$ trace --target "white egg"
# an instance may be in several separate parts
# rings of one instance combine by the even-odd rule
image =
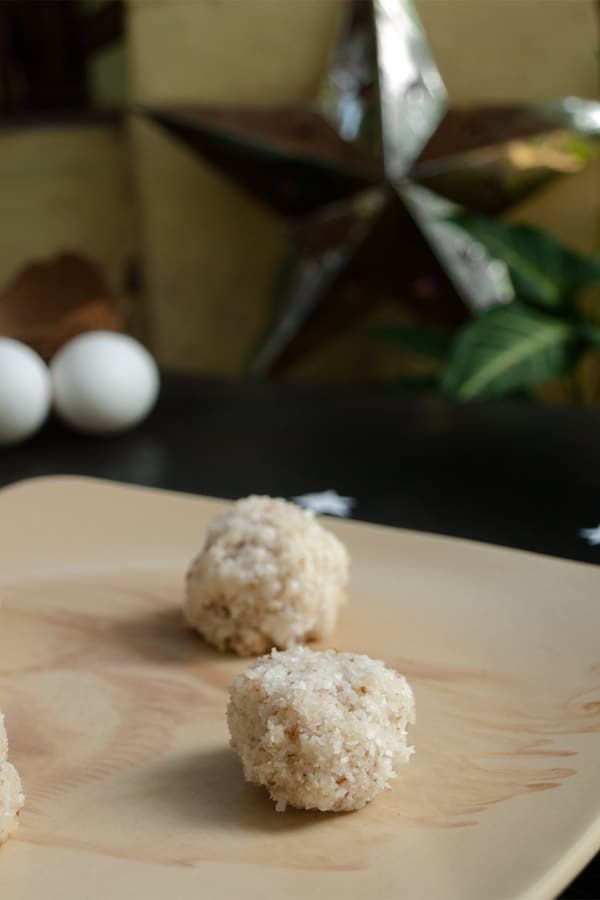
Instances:
[[[32,435],[42,425],[48,414],[51,403],[51,392],[49,371],[42,359],[28,346],[18,341],[1,336],[0,341],[0,444],[13,444],[24,440]]]
[[[148,351],[137,340],[125,335],[111,332],[95,331],[80,335],[67,342],[55,355],[50,364],[55,410],[67,424],[81,431],[100,434],[116,433],[133,427],[145,418],[152,408],[157,398],[160,380],[156,363]]]

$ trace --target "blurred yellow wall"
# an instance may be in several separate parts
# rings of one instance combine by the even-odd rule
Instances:
[[[598,23],[595,0],[414,0],[438,66],[453,101],[457,103],[484,101],[530,101],[570,94],[591,98],[598,95]]]
[[[598,99],[600,76],[598,50],[600,35],[600,9],[594,0],[414,0],[452,103],[459,105],[492,102],[533,101],[570,95]],[[557,181],[512,211],[509,219],[540,225],[571,246],[588,252],[598,245],[600,218],[600,157],[579,176]]]
[[[101,266],[115,291],[122,291],[127,263],[133,252],[135,241],[132,223],[131,195],[126,142],[121,128],[114,125],[97,124],[76,126],[7,128],[0,130],[0,191],[3,224],[0,245],[0,286],[11,280],[21,267],[36,259],[42,259],[64,251],[79,251]]]

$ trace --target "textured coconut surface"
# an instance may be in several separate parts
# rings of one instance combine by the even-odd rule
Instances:
[[[316,652],[305,647],[298,647],[282,652],[275,651],[259,660],[233,682],[228,710],[228,720],[233,747],[240,757],[246,779],[267,788],[279,812],[288,806],[325,811],[348,811],[362,808],[389,785],[403,763],[409,760],[413,749],[407,745],[407,724],[414,722],[415,703],[412,691],[405,678],[378,661],[364,655],[331,651]]]
[[[198,630],[207,641],[222,650],[232,650],[240,655],[258,655],[274,647],[283,649],[305,641],[323,638],[333,630],[341,605],[345,602],[349,563],[348,553],[337,537],[319,523],[312,512],[280,499],[263,496],[251,496],[235,502],[230,510],[209,524],[204,548],[192,565],[188,573],[184,612],[187,623]]]
[[[18,828],[18,814],[24,803],[24,797],[20,777],[15,767],[7,761],[8,747],[8,740],[3,715],[0,711],[0,844],[4,843],[7,839]]]

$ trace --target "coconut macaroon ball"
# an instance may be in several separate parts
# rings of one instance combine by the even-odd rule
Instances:
[[[4,843],[11,834],[15,832],[18,826],[18,814],[24,803],[24,796],[19,775],[15,767],[8,762],[0,763],[0,844]]]
[[[282,649],[327,635],[334,627],[340,606],[345,602],[350,558],[343,544],[331,533],[321,526],[312,513],[284,500],[263,496],[251,496],[237,501],[227,513],[218,517],[209,525],[205,546],[188,571],[184,614],[188,623],[200,632],[207,641],[222,650],[232,650],[241,655],[259,655],[275,647]]]
[[[4,715],[0,710],[0,764],[6,762],[8,753],[8,743],[7,734],[5,726]]]
[[[259,659],[233,682],[227,714],[232,746],[241,758],[245,779],[266,787],[279,812],[287,806],[325,811],[346,811],[362,808],[388,785],[400,766],[408,761],[414,750],[407,745],[407,724],[414,722],[415,710],[413,693],[407,679],[368,656],[328,650],[317,652],[302,646],[282,652],[276,651]]]
[[[18,822],[18,814],[24,803],[24,797],[18,772],[7,760],[8,745],[3,716],[0,712],[0,845],[16,830]]]

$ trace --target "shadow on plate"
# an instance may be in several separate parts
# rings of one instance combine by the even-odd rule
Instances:
[[[275,806],[264,789],[246,783],[243,778],[240,762],[232,750],[223,746],[178,757],[159,764],[144,775],[144,793],[156,803],[158,816],[166,806],[183,818],[188,826],[262,831],[272,833],[285,832],[314,826],[336,814],[331,814],[288,808],[284,814],[275,811]]]
[[[147,660],[159,663],[192,662],[214,662],[237,658],[232,654],[219,652],[204,641],[202,636],[185,624],[180,607],[169,607],[147,612],[125,619],[113,621],[111,632],[117,642],[127,644],[128,650]]]

